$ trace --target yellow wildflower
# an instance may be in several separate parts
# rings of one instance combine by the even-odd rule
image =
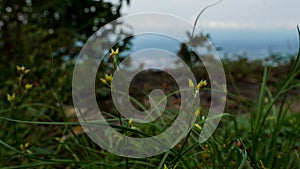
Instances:
[[[7,94],[7,100],[12,103],[13,102],[15,101],[16,97],[15,93],[11,94],[13,95]]]
[[[200,116],[201,112],[201,107],[200,107],[196,110],[195,115],[196,116],[198,116],[196,117]]]
[[[110,56],[114,56],[119,54],[119,48],[118,48],[114,51],[112,48],[111,51]]]
[[[17,66],[17,70],[18,72],[26,74],[30,72],[30,69],[27,69],[23,66]]]
[[[24,151],[29,148],[29,142],[24,143],[26,144],[20,144],[20,150]]]
[[[194,88],[194,84],[191,79],[188,79],[188,84],[190,88]]]
[[[104,78],[99,78],[102,83],[110,86],[110,82],[111,83],[113,79],[112,75],[107,74],[106,73]]]
[[[132,126],[133,121],[131,117],[128,122],[128,126]]]
[[[29,147],[29,142],[24,143],[26,144],[20,144],[20,150],[24,152],[28,152],[26,153],[31,154],[33,153],[28,149]]]
[[[168,169],[167,165],[165,163],[163,169]],[[170,169],[175,169],[177,167],[175,166],[172,168]]]
[[[199,91],[200,90],[207,85],[207,81],[206,80],[202,80],[198,83],[197,87]]]
[[[17,66],[17,71],[21,72],[25,71],[25,67],[23,66]]]
[[[33,86],[33,84],[31,84],[27,83],[25,86],[25,90],[30,90]]]
[[[100,79],[103,84],[107,84],[107,81],[105,79],[101,78]]]
[[[202,129],[202,127],[198,124],[194,124],[194,128],[195,126],[200,132]]]
[[[112,82],[113,78],[112,75],[105,74],[105,80],[108,82]]]

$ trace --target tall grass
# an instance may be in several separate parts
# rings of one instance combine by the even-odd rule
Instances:
[[[0,116],[0,168],[118,168],[181,168],[185,169],[196,168],[276,168],[300,168],[300,124],[300,115],[299,110],[292,109],[291,105],[300,101],[288,98],[291,90],[299,89],[300,50],[290,69],[290,73],[277,89],[268,88],[269,73],[273,70],[269,67],[265,67],[263,76],[261,81],[259,97],[257,103],[252,103],[246,114],[238,114],[231,112],[224,113],[219,127],[213,136],[205,143],[199,145],[198,140],[199,128],[193,128],[185,139],[172,149],[160,155],[143,159],[133,159],[120,157],[103,150],[91,141],[87,135],[80,131],[79,124],[73,117],[68,116],[62,99],[54,87],[45,95],[36,87],[22,96],[24,81],[16,82],[12,88],[17,94],[17,100],[11,105],[6,101],[1,105]],[[127,124],[128,120],[110,112],[106,112],[111,121],[121,121],[122,126],[114,125],[111,126],[130,135],[143,137],[162,132],[167,128],[177,112],[171,110],[164,113],[166,118],[158,123],[147,126],[140,124],[133,124],[135,128]],[[40,102],[34,100],[38,97],[36,89],[42,97],[51,97],[55,100],[54,104]],[[200,116],[196,122],[203,125],[204,121]],[[57,82],[57,75],[52,74],[53,82]],[[168,97],[174,97],[172,92]],[[55,83],[56,87],[61,84]],[[299,36],[300,40],[300,32],[298,28]],[[25,146],[28,141],[29,145]]]

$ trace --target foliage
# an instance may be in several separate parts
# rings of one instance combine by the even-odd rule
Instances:
[[[1,30],[1,51],[3,51],[2,56],[9,57],[14,60],[18,61],[27,61],[26,56],[34,55],[36,60],[40,56],[47,56],[49,53],[49,47],[51,46],[55,56],[74,56],[78,52],[74,48],[78,48],[78,44],[86,41],[88,37],[94,33],[97,29],[121,16],[120,9],[124,3],[121,1],[115,5],[110,2],[104,1],[98,1],[88,0],[84,1],[68,0],[57,0],[51,1],[29,0],[24,1],[14,0],[1,0],[0,5],[2,9],[0,12]]]
[[[290,106],[297,100],[288,99],[288,92],[300,87],[296,78],[299,73],[300,55],[294,60],[287,78],[277,88],[271,91],[268,86],[268,79],[270,72],[270,68],[266,67],[264,71],[259,99],[250,103],[243,102],[239,104],[250,104],[245,114],[239,114],[233,109],[227,108],[227,113],[223,114],[223,118],[215,134],[204,144],[198,144],[198,134],[204,121],[200,115],[197,121],[198,127],[193,128],[187,137],[171,150],[161,155],[144,159],[129,159],[116,156],[103,150],[92,142],[80,129],[79,125],[70,114],[71,108],[62,105],[62,95],[58,94],[55,87],[63,86],[64,80],[58,80],[62,77],[50,74],[57,85],[51,89],[44,85],[36,85],[26,92],[25,84],[33,83],[31,75],[37,69],[32,67],[30,72],[20,78],[21,74],[15,69],[16,78],[9,83],[9,94],[16,93],[16,99],[13,105],[7,101],[1,106],[0,117],[1,127],[0,138],[0,165],[4,167],[21,168],[100,168],[164,168],[260,168],[299,168],[299,140],[300,136],[299,129],[299,112]],[[118,130],[130,135],[139,136],[150,134],[158,134],[153,131],[161,131],[168,126],[168,120],[158,125],[153,124],[150,128],[142,125],[133,123],[121,118],[122,124],[129,124],[118,127]],[[166,114],[167,119],[173,119],[176,112],[171,111]],[[50,95],[55,101],[55,105],[46,101]],[[120,120],[116,114],[107,114],[116,120]],[[105,80],[109,80],[111,76],[105,76]],[[256,74],[255,71],[248,74]],[[235,94],[229,92],[229,96]]]
[[[76,0],[54,0],[50,1],[30,0],[0,0],[0,50],[2,51],[0,59],[0,67],[2,71],[1,81],[6,81],[9,77],[13,76],[16,65],[22,65],[36,69],[37,76],[41,78],[47,72],[51,72],[51,65],[54,64],[58,67],[64,66],[72,64],[72,58],[75,58],[82,46],[90,35],[94,33],[97,29],[121,16],[120,10],[124,3],[122,0],[115,4],[101,0],[97,1],[91,0],[80,1]],[[47,77],[43,77],[42,81],[52,81],[52,79],[47,79]],[[71,74],[66,75],[69,79]],[[0,87],[3,88],[3,82]],[[116,34],[121,32],[115,32]]]
[[[45,96],[52,98],[50,91],[45,89],[56,89],[56,92],[62,95],[62,100],[66,103],[71,103],[71,81],[73,64],[82,46],[90,35],[96,32],[97,29],[121,16],[120,9],[124,5],[124,1],[122,0],[115,4],[110,2],[104,1],[84,0],[86,1],[68,0],[40,1],[41,0],[0,0],[0,48],[2,52],[0,59],[0,67],[2,71],[0,88],[2,89],[0,93],[5,95],[5,91],[13,90],[6,85],[14,83],[10,77],[15,76],[15,71],[16,65],[23,65],[27,67],[31,67],[31,73],[28,77],[36,86],[40,86],[40,91],[45,91],[43,96],[37,101],[54,104],[55,100],[46,98]],[[128,39],[123,47],[130,43]],[[121,32],[113,32],[117,34]],[[125,1],[129,3],[129,0]]]

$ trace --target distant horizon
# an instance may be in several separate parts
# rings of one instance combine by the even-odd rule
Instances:
[[[296,27],[294,32],[290,31],[257,31],[249,30],[251,31],[241,30],[229,30],[213,31],[209,34],[213,43],[215,44],[215,47],[220,47],[223,49],[219,53],[239,54],[243,53],[247,53],[248,57],[255,58],[255,59],[259,58],[263,58],[268,56],[273,53],[278,53],[284,55],[297,54],[298,50],[299,43],[297,30]]]
[[[223,49],[217,52],[222,59],[226,53],[232,60],[235,56],[240,56],[242,55],[251,59],[262,59],[267,57],[273,54],[279,54],[285,56],[297,54],[298,50],[298,46],[297,30],[293,33],[289,32],[273,32],[247,31],[227,30],[225,31],[213,31],[209,34],[212,42],[216,48],[220,48]],[[157,37],[150,35],[137,35],[133,40],[133,46],[127,54],[136,52],[140,50],[151,48],[158,48],[163,50],[167,50],[171,52],[176,55],[180,48],[180,42],[175,40],[170,37]]]

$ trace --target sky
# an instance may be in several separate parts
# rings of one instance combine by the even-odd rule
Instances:
[[[228,0],[224,0],[219,4],[211,8],[205,12],[199,21],[199,26],[205,30],[214,29],[234,29],[241,30],[239,29],[256,30],[295,30],[297,24],[300,24],[300,9],[299,11],[300,4],[300,0]],[[156,2],[152,0],[131,0],[130,6],[124,6],[122,11],[125,15],[143,12],[161,12],[175,15],[186,19],[193,22],[201,9],[210,4],[217,1],[207,0],[162,0]]]
[[[205,11],[198,22],[197,27],[205,33],[209,33],[215,45],[223,48],[223,53],[247,53],[251,56],[266,55],[270,53],[270,51],[274,53],[278,52],[285,53],[296,53],[298,45],[297,30],[297,25],[300,25],[300,0],[223,0],[221,3]],[[123,15],[133,15],[138,13],[151,12],[159,12],[174,15],[182,18],[193,24],[198,13],[208,5],[218,1],[219,0],[162,0],[158,1],[148,0],[131,0],[129,6],[123,6],[122,11]],[[120,0],[108,0],[108,1],[117,3]],[[169,24],[166,22],[162,22],[159,24]],[[141,19],[141,23],[146,22]]]

